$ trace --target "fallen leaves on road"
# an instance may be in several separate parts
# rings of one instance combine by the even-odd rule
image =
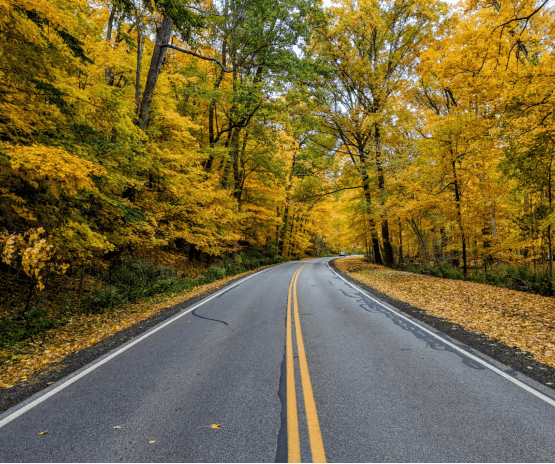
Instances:
[[[39,433],[39,435],[44,435],[48,433],[48,431],[46,430],[44,431]]]
[[[151,440],[150,439],[149,444],[152,444],[156,442],[156,440]]]
[[[393,298],[424,310],[429,314],[460,325],[468,330],[485,335],[492,340],[496,340],[509,346],[533,353],[537,361],[555,368],[555,298],[540,296],[478,283],[446,279],[392,270],[385,267],[363,262],[362,258],[350,258],[335,261],[337,268],[359,281]]]
[[[113,429],[121,429],[121,426],[114,426]]]
[[[206,428],[219,429],[221,425],[222,424],[213,424],[209,426],[203,426],[197,427],[197,430],[201,428]]]

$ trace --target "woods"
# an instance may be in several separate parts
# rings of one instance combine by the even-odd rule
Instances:
[[[14,320],[39,307],[60,285],[74,293],[73,305],[111,286],[111,272],[127,258],[169,267],[160,278],[197,278],[191,266],[224,268],[251,255],[290,258],[359,250],[377,264],[450,269],[464,278],[484,272],[483,282],[497,279],[487,274],[525,268],[524,274],[511,274],[515,288],[538,292],[526,275],[541,274],[543,294],[553,295],[553,155],[555,144],[553,93],[555,88],[554,11],[547,2],[528,0],[498,2],[467,0],[455,5],[433,0],[344,1],[326,5],[316,0],[251,1],[117,0],[110,1],[0,0],[0,247],[2,251],[2,317]]]

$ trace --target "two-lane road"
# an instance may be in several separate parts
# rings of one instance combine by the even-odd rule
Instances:
[[[517,381],[503,372],[506,368],[388,307],[350,285],[328,267],[328,258],[279,265],[252,275],[218,292],[103,357],[0,416],[0,461],[87,461],[273,462],[277,461],[424,461],[555,462],[555,403],[549,390],[531,380]]]

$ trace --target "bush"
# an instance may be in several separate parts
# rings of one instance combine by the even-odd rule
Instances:
[[[113,259],[107,274],[104,278],[106,288],[84,299],[81,306],[87,312],[100,312],[112,310],[119,306],[127,304],[162,293],[176,293],[200,285],[212,283],[225,277],[252,270],[265,265],[280,263],[286,260],[277,254],[273,248],[262,249],[239,253],[236,258],[230,257],[211,267],[201,276],[193,280],[181,279],[170,269],[139,259]]]
[[[176,287],[179,281],[176,273],[162,266],[157,266],[147,261],[129,258],[114,260],[111,264],[108,272],[104,279],[107,285],[105,289],[92,295],[87,296],[82,303],[82,308],[89,312],[100,312],[113,309],[118,306],[134,302],[140,299],[150,297],[167,291]]]
[[[273,247],[268,247],[261,250],[251,250],[239,253],[236,258],[230,257],[225,259],[217,265],[225,270],[226,275],[230,276],[258,268],[262,266],[284,262],[286,259],[278,255]]]
[[[48,310],[41,306],[29,308],[25,313],[22,312],[14,317],[6,317],[0,320],[0,348],[7,348],[15,344],[28,339],[35,340],[35,337],[45,336],[48,330],[57,327],[60,323],[59,319],[48,317]]]

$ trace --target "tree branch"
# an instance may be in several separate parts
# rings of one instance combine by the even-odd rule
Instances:
[[[298,200],[302,201],[313,198],[316,198],[328,195],[339,192],[340,191],[351,189],[363,188],[365,186],[363,185],[359,186],[351,187],[346,187],[342,188],[329,192],[328,192],[321,194],[304,197]]]
[[[197,53],[181,48],[171,44],[166,44],[161,46],[161,48],[166,47],[183,53],[191,55],[204,60],[213,62],[219,66],[222,70],[223,72],[228,73],[232,72],[234,70],[229,70],[218,60],[214,58],[206,57]]]

